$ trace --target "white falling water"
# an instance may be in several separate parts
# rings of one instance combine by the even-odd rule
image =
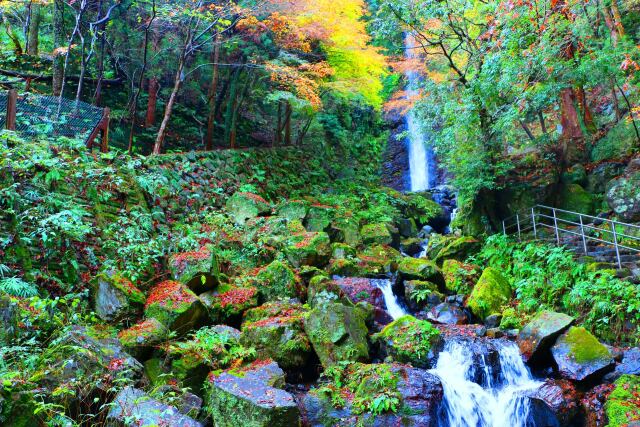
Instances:
[[[406,116],[409,144],[409,163],[411,186],[411,191],[422,191],[430,188],[429,165],[428,151],[425,142],[425,136],[416,118],[413,109]],[[420,77],[418,73],[409,69],[405,74],[408,81],[406,93],[407,98],[411,99],[417,96],[418,92]],[[412,59],[416,58],[415,48],[416,44],[413,35],[407,34],[405,37],[405,55],[407,59]]]
[[[384,298],[388,314],[395,320],[408,314],[402,307],[399,303],[392,289],[392,282],[387,279],[372,279],[372,283],[378,288],[382,291]]]
[[[449,342],[439,356],[437,364],[431,372],[440,378],[444,388],[445,422],[450,427],[526,427],[529,410],[528,398],[522,397],[522,392],[536,389],[543,383],[534,380],[524,363],[516,346],[512,343],[507,343],[499,348],[499,358],[501,370],[500,381],[493,385],[487,364],[481,367],[485,372],[486,384],[480,385],[472,381],[474,374],[473,354],[463,343]]]

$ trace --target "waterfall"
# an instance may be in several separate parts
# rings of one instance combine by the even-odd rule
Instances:
[[[426,144],[426,138],[416,117],[415,113],[412,109],[406,116],[407,132],[408,130],[409,155],[410,191],[422,191],[432,188],[432,181],[435,176],[435,163],[432,150]],[[419,85],[421,77],[417,72],[409,69],[405,73],[408,83],[406,89],[406,95],[407,99],[414,99],[418,95]],[[405,44],[405,57],[409,60],[417,58],[415,51],[416,42],[412,35],[406,34],[404,42]]]
[[[480,366],[474,362],[472,351],[462,342],[453,341],[446,344],[445,348],[440,354],[435,368],[430,371],[440,378],[444,389],[443,413],[440,425],[452,427],[526,427],[529,414],[529,400],[521,394],[528,390],[536,390],[542,383],[534,379],[525,365],[515,344],[509,342],[501,343],[499,349],[499,357],[500,373],[498,381],[492,381],[491,369],[487,364],[484,356],[480,357]],[[473,382],[477,368],[484,372],[482,384]]]
[[[402,307],[399,303],[396,296],[393,292],[391,280],[385,279],[372,279],[371,282],[378,288],[382,291],[385,302],[386,308],[389,315],[395,320],[408,314]]]

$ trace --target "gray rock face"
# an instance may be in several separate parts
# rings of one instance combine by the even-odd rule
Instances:
[[[566,380],[554,380],[548,379],[542,386],[537,389],[529,391],[525,395],[531,399],[537,399],[543,401],[551,411],[559,423],[563,426],[573,425],[580,415],[580,401],[579,396],[575,388],[571,382]],[[536,425],[548,425],[546,424],[533,424]]]
[[[548,311],[543,311],[534,317],[520,332],[518,336],[518,345],[523,356],[527,360],[534,362],[542,356],[553,344],[556,338],[563,332],[570,327],[574,320],[573,318],[565,314]]]
[[[626,351],[625,350],[622,360],[616,367],[614,371],[608,374],[604,377],[604,381],[611,383],[615,381],[623,375],[627,374],[632,375],[640,375],[640,348],[636,347]]]
[[[442,303],[430,310],[426,317],[435,323],[453,325],[462,325],[468,323],[468,318],[464,311],[459,306],[447,303]]]
[[[100,280],[96,291],[94,308],[96,313],[99,318],[108,322],[115,320],[123,316],[126,312],[129,306],[126,296],[121,292],[112,286],[107,281]]]
[[[142,427],[162,426],[203,427],[203,424],[191,418],[184,415],[175,407],[166,405],[156,400],[151,398],[142,390],[131,387],[125,387],[116,397],[106,419],[105,427],[123,427],[131,425]]]
[[[217,427],[235,427],[240,426],[263,427],[282,427],[299,426],[300,412],[292,395],[278,387],[284,386],[284,372],[272,361],[264,366],[259,365],[239,373],[224,372],[218,375],[211,375],[209,381],[209,391],[207,401],[207,408]]]
[[[584,328],[572,327],[558,338],[551,351],[561,377],[575,381],[582,381],[587,379],[596,378],[603,375],[614,367],[615,363],[608,349],[587,331]]]
[[[609,205],[620,219],[627,222],[633,222],[640,221],[640,191],[637,190],[640,186],[640,171],[636,171],[623,176],[610,182],[607,187],[607,201]]]
[[[611,180],[623,173],[625,167],[623,163],[617,162],[608,162],[598,165],[588,176],[587,191],[594,193],[601,193],[605,192],[607,183]]]

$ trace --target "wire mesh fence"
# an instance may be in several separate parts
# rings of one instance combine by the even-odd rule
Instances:
[[[61,136],[77,138],[86,141],[100,123],[103,117],[104,109],[81,101],[69,100],[64,98],[26,93],[18,94],[15,118],[15,131],[21,135],[28,136],[57,137]],[[0,97],[0,129],[6,128],[7,114],[8,92],[1,92]]]

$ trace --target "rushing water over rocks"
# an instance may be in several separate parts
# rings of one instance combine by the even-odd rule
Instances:
[[[441,379],[444,390],[444,398],[439,425],[453,427],[525,427],[531,424],[529,399],[523,395],[528,391],[537,389],[542,383],[534,379],[525,365],[516,346],[511,342],[494,341],[495,348],[485,352],[478,352],[469,340],[449,340],[440,354],[435,368],[430,371]]]
[[[388,314],[395,320],[399,318],[408,314],[406,310],[401,306],[395,294],[394,294],[391,280],[387,279],[371,279],[372,283],[378,288],[382,291],[384,298]]]

